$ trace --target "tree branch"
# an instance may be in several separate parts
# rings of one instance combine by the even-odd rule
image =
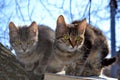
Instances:
[[[31,72],[29,72],[25,71],[22,64],[16,59],[15,55],[12,54],[11,51],[6,48],[0,43],[0,80],[41,80],[41,77],[36,75]]]

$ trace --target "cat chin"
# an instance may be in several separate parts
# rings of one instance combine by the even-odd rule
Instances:
[[[20,54],[26,54],[30,51],[26,51],[25,51],[22,50],[16,53]]]
[[[77,50],[75,49],[68,49],[68,52],[75,52]]]
[[[66,46],[66,51],[69,52],[75,52],[77,50],[77,46],[74,47],[74,48],[71,46],[67,47]]]
[[[57,45],[57,47],[63,51],[70,52],[74,52],[79,48],[77,46],[73,47],[72,46],[68,46],[61,44]]]

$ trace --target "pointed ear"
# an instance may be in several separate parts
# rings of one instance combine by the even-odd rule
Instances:
[[[61,34],[62,36],[63,32],[64,34],[67,28],[64,18],[62,15],[60,15],[57,20],[56,32],[57,34],[55,35],[60,34]]]
[[[18,28],[17,28],[13,22],[10,22],[9,25],[9,34],[13,36],[17,35]]]
[[[63,16],[61,15],[60,15],[57,20],[57,25],[61,25],[66,26],[66,24]]]
[[[84,19],[79,23],[78,28],[79,32],[83,34],[84,34],[87,24],[86,18]]]
[[[36,22],[34,20],[29,27],[30,32],[32,35],[36,35],[38,32],[38,26]]]
[[[9,25],[9,30],[12,31],[17,31],[18,29],[13,22],[10,22]]]
[[[34,21],[33,21],[30,26],[30,30],[34,32],[36,32],[38,30],[38,26],[36,22]]]

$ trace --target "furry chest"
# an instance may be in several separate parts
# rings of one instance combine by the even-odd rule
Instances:
[[[81,55],[78,53],[62,53],[63,55],[58,54],[57,57],[63,64],[68,64],[72,62],[73,62],[79,58],[80,58]]]

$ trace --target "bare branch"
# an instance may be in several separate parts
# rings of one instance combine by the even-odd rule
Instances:
[[[21,8],[17,0],[15,0],[16,6],[16,10],[19,14],[20,12],[21,18],[24,22],[25,20],[23,14],[21,10]]]
[[[41,0],[39,0],[41,4],[49,14],[51,17],[52,18],[54,19],[53,15],[49,9],[47,9],[47,8]]]
[[[28,72],[24,70],[23,65],[16,59],[15,55],[12,54],[11,51],[6,48],[0,43],[0,80],[41,80],[41,77],[33,74],[32,72]]]

